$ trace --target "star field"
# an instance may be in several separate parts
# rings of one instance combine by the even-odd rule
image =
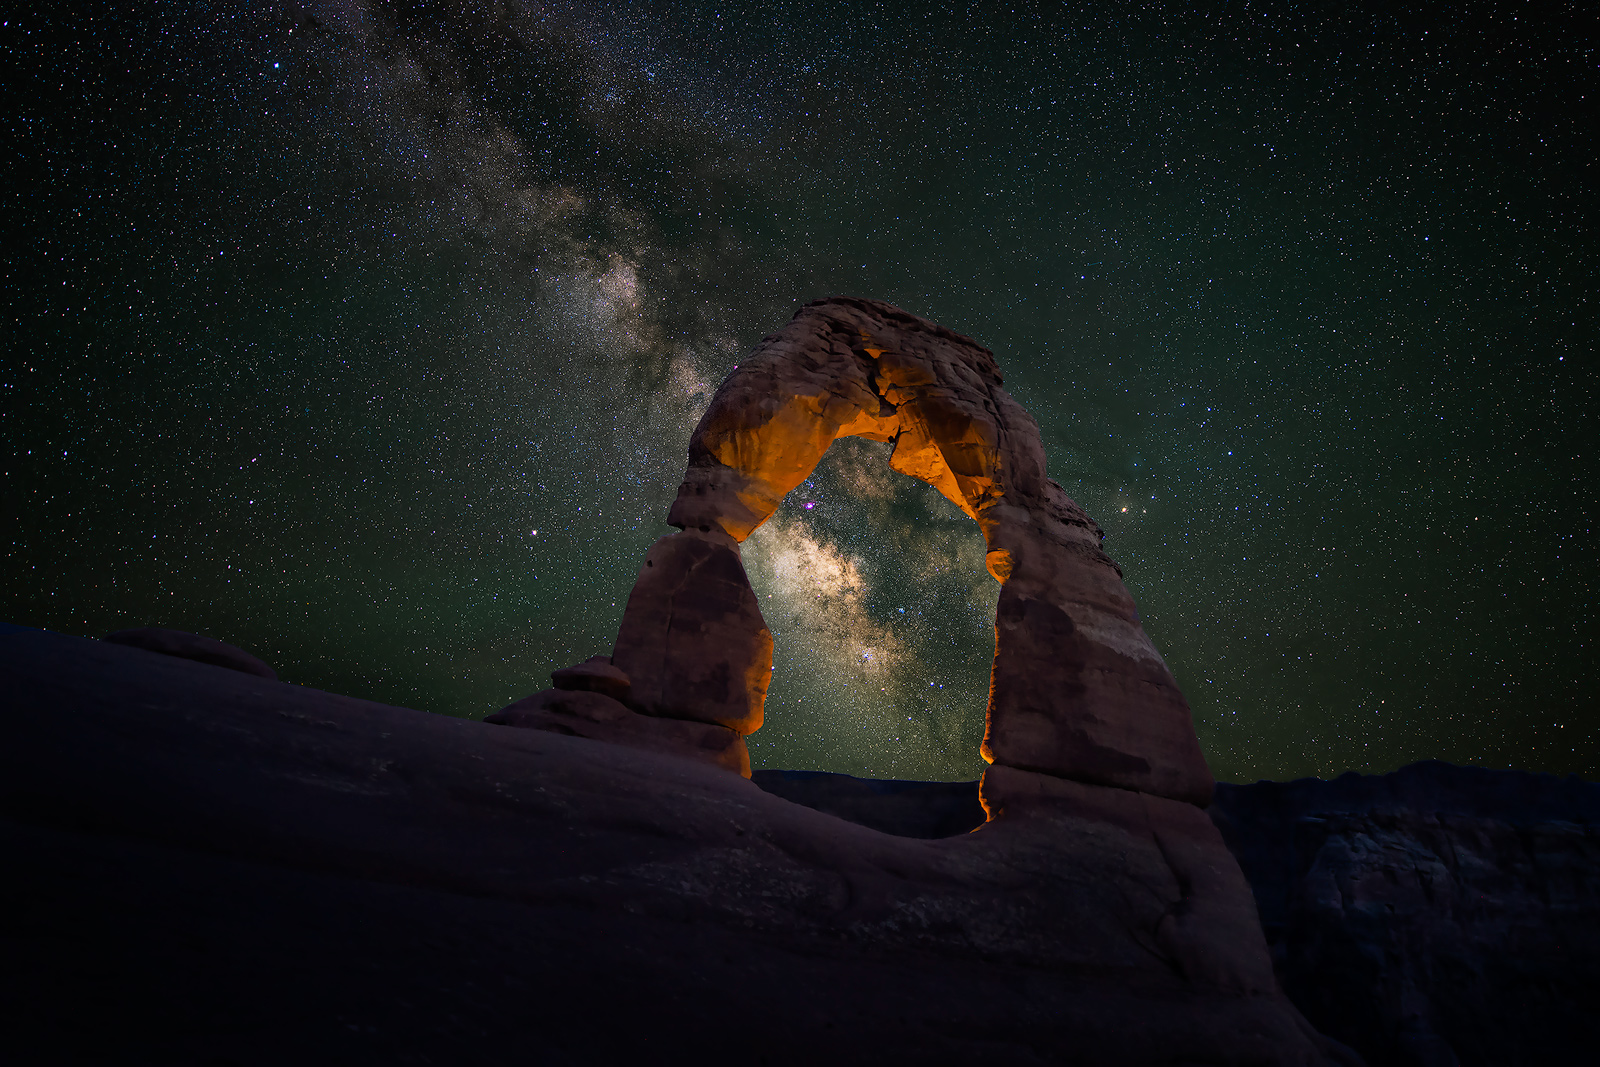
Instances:
[[[28,11],[0,25],[8,84],[3,438],[9,529],[0,587],[7,621],[91,636],[134,625],[173,625],[240,644],[297,684],[479,718],[610,645],[644,548],[661,534],[694,423],[727,371],[806,299],[841,293],[882,298],[974,337],[995,351],[1009,389],[1040,423],[1053,477],[1103,526],[1152,637],[1189,698],[1212,770],[1229,781],[1387,770],[1420,758],[1600,776],[1595,650],[1596,154],[1590,112],[1600,70],[1593,13],[1576,5],[1454,11],[1279,4],[1018,6],[905,13],[896,5],[349,3],[124,5],[80,17]],[[745,561],[778,645],[766,726],[750,740],[755,763],[883,776],[975,777],[996,595],[975,526],[932,490],[888,471],[883,446],[844,442],[746,545]]]

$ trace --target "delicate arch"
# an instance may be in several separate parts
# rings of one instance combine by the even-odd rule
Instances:
[[[1206,804],[1213,788],[1185,699],[1142,627],[1117,565],[1101,550],[1102,531],[1047,475],[1038,424],[1006,393],[992,353],[967,337],[878,301],[835,297],[806,305],[722,383],[690,441],[688,469],[667,521],[682,530],[651,547],[628,603],[611,660],[632,679],[632,705],[648,714],[724,725],[744,736],[760,728],[773,644],[740,561],[738,545],[808,476],[833,440],[850,435],[893,443],[890,467],[932,484],[977,521],[986,539],[988,570],[1002,584],[982,755],[989,763]],[[985,803],[996,800],[986,774]]]

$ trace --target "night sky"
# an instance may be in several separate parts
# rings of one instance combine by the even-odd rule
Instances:
[[[609,650],[633,577],[679,483],[689,434],[721,378],[804,301],[840,293],[884,299],[974,337],[995,351],[1010,391],[1040,421],[1052,475],[1102,524],[1151,635],[1188,696],[1211,768],[1224,781],[1382,771],[1424,758],[1600,777],[1596,583],[1597,39],[1593,5],[1212,4],[951,6],[928,16],[895,4],[88,4],[77,16],[24,12],[5,21],[3,456],[7,531],[0,619],[78,635],[156,624],[213,635],[262,656],[288,681],[447,714],[480,717],[547,684],[548,671]],[[778,648],[765,728],[750,739],[754,764],[917,779],[976,777],[996,594],[976,527],[930,488],[887,470],[887,445],[844,441],[744,550]]]

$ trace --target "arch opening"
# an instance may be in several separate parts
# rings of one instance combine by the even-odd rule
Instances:
[[[774,640],[774,667],[759,732],[747,738],[753,767],[823,771],[875,779],[971,782],[982,772],[981,743],[998,587],[984,571],[984,542],[972,520],[927,485],[888,468],[889,444],[848,437],[834,442],[814,471],[741,546],[741,557]]]

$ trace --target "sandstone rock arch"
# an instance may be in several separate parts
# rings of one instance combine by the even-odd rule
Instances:
[[[722,383],[691,439],[687,472],[667,521],[681,529],[650,548],[626,608],[610,663],[628,679],[627,705],[652,717],[710,726],[742,737],[760,728],[773,644],[740,560],[739,546],[811,472],[833,440],[853,435],[892,443],[891,468],[932,484],[976,521],[986,538],[988,571],[1002,584],[982,756],[992,765],[983,782],[984,803],[992,814],[1009,801],[1057,794],[1058,779],[1125,789],[1205,805],[1213,784],[1194,733],[1189,708],[1168,668],[1144,632],[1118,566],[1101,550],[1102,531],[1047,474],[1038,424],[1007,393],[992,353],[973,340],[880,301],[835,297],[805,305]]]

